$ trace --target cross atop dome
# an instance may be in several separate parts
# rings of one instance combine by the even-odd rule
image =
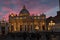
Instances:
[[[23,5],[23,9],[26,9],[26,7],[27,6]]]

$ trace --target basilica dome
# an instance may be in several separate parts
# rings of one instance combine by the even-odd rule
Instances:
[[[25,5],[24,5],[22,10],[20,11],[19,15],[22,15],[20,14],[25,15],[29,15],[29,11],[26,9]]]

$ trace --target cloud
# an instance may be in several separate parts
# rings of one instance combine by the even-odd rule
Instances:
[[[49,13],[49,11],[52,9],[53,11],[54,7],[58,6],[58,0],[0,0],[0,13],[1,11],[0,15],[2,15],[0,17],[7,16],[7,18],[9,13],[14,13],[18,14],[21,10],[23,5],[25,4],[31,15],[32,14],[37,14],[38,13],[39,14],[46,11],[47,13],[48,11],[48,14],[50,14],[53,15],[51,13],[55,12],[54,11]],[[48,17],[49,16],[51,15],[48,15]],[[57,10],[56,8],[55,10]]]
[[[0,12],[0,16],[3,15],[2,12]]]
[[[57,15],[57,11],[59,11],[59,7],[57,6],[49,10],[45,13],[47,17],[52,16],[53,16],[53,17]]]
[[[13,10],[7,7],[2,7],[2,11],[11,11]]]

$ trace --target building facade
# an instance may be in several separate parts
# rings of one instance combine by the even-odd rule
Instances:
[[[46,18],[46,15],[43,13],[39,15],[30,15],[29,11],[27,10],[25,6],[24,5],[22,9],[19,13],[19,15],[12,13],[9,15],[9,22],[4,21],[6,20],[1,20],[0,23],[0,34],[7,34],[9,32],[29,32],[42,31],[49,31],[54,30],[52,31],[58,31],[59,29],[60,32],[60,11],[58,11],[56,16],[54,17],[52,17]],[[57,30],[57,29],[58,29],[58,30]]]
[[[50,17],[46,19],[48,30],[58,31],[56,32],[60,31],[60,11],[57,11],[57,15],[54,17],[50,16]]]
[[[2,34],[6,35],[4,34],[8,34],[9,30],[9,23],[7,22],[3,19],[0,21],[0,35]]]
[[[29,12],[24,5],[22,9],[19,14],[20,15],[13,14],[12,12],[9,16],[9,20],[10,26],[9,28],[10,32],[26,32],[24,31],[29,32],[34,32],[35,30],[38,31],[46,31],[46,16],[43,12],[40,16],[36,15],[37,16],[33,15],[31,16]]]

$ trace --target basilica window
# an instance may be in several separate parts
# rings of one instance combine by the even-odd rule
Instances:
[[[26,24],[25,26],[25,32],[26,30]]]
[[[36,17],[33,18],[36,19]]]
[[[29,24],[27,28],[28,30],[26,31],[29,31]]]
[[[17,16],[16,19],[19,19]]]
[[[43,19],[45,19],[44,15],[42,18]]]
[[[40,17],[37,18],[40,19]]]
[[[5,34],[5,27],[2,27],[1,30],[2,30],[2,34]]]
[[[22,19],[22,17],[19,18]]]
[[[20,25],[20,31],[22,31],[22,25]]]
[[[42,29],[45,30],[45,26],[43,24]]]
[[[23,17],[23,19],[26,19],[26,17]]]
[[[40,19],[40,17],[34,17],[34,19]]]

